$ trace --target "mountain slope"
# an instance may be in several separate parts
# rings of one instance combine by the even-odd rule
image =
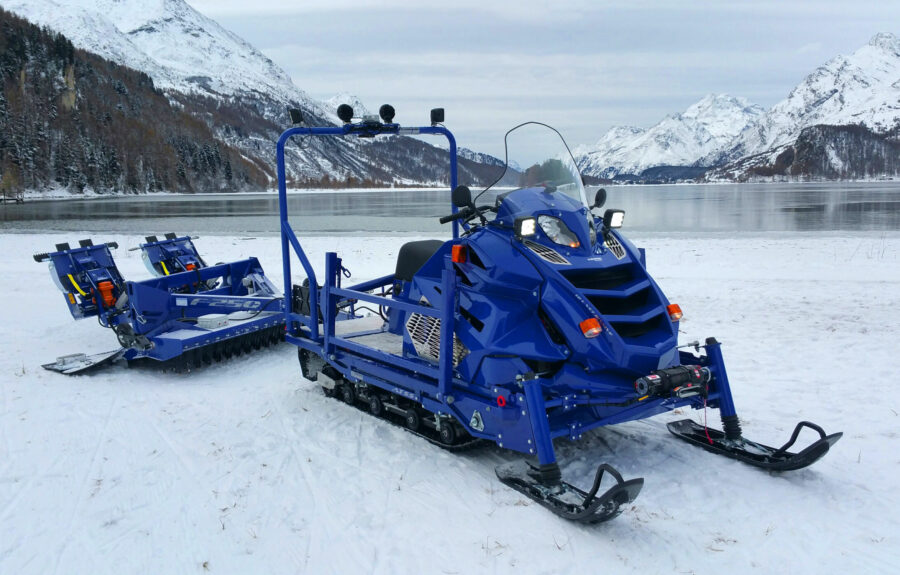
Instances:
[[[704,159],[711,164],[719,164],[762,153],[794,142],[805,128],[817,125],[862,125],[876,133],[885,133],[900,125],[900,38],[888,33],[875,34],[869,42],[849,56],[839,55],[814,71],[792,90],[786,99],[778,103],[755,123],[747,127],[732,145],[720,157],[710,156]]]
[[[182,192],[257,189],[266,184],[266,174],[232,147],[217,140],[211,129],[172,104],[153,84],[149,76],[76,49],[65,37],[40,28],[0,9],[0,175],[3,187],[32,189],[67,188],[73,191],[123,192],[175,191]]]
[[[620,174],[639,174],[649,168],[660,166],[688,166],[696,164],[700,159],[722,149],[726,145],[748,125],[757,120],[765,112],[762,108],[743,99],[721,94],[716,95],[710,94],[680,113],[669,116],[649,129],[630,127],[613,127],[594,146],[581,146],[574,151],[578,164],[586,174],[599,177],[613,177]]]
[[[148,73],[159,88],[228,96],[257,92],[284,99],[307,98],[292,82],[289,76],[269,59],[249,44],[192,8],[182,0],[1,0],[0,5],[36,23],[64,33],[76,46],[118,63]]]
[[[169,99],[209,127],[220,141],[241,151],[245,158],[268,176],[268,186],[275,185],[275,140],[288,125],[287,108],[300,107],[309,125],[327,125],[336,123],[331,107],[314,99],[294,85],[286,73],[249,44],[192,8],[182,0],[0,0],[0,5],[36,23],[66,35],[79,48],[148,74]],[[412,138],[403,138],[393,151],[391,142],[333,138],[311,138],[301,146],[291,145],[286,150],[287,175],[290,185],[341,184],[383,185],[421,183],[447,184],[447,159],[440,149]],[[480,183],[482,170],[470,162],[460,164],[460,182]]]

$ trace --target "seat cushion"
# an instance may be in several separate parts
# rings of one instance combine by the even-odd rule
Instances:
[[[445,242],[438,240],[423,240],[421,241],[409,242],[403,245],[400,250],[398,256],[395,274],[395,280],[411,281],[413,277],[421,268],[440,248]]]

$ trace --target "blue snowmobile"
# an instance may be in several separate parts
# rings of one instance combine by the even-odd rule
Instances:
[[[383,105],[379,117],[356,118],[346,104],[338,109],[342,127],[305,127],[300,112],[291,114],[298,125],[282,133],[277,146],[285,292],[293,295],[285,304],[286,341],[297,345],[303,376],[322,385],[325,393],[394,422],[447,449],[458,450],[486,441],[527,455],[530,459],[500,466],[496,471],[500,481],[565,518],[594,524],[615,517],[640,493],[644,479],[626,479],[609,464],[599,464],[592,487],[586,491],[562,480],[552,441],[557,438],[576,440],[592,428],[646,418],[678,408],[719,408],[724,430],[710,429],[686,419],[667,425],[676,436],[713,452],[773,471],[797,470],[818,460],[840,437],[806,421],[799,423],[787,443],[775,449],[743,438],[719,343],[713,337],[686,347],[678,345],[679,306],[670,302],[647,271],[645,255],[621,234],[625,212],[603,208],[607,194],[601,188],[590,203],[576,164],[562,136],[552,127],[530,121],[506,133],[506,164],[496,181],[473,198],[468,187],[458,185],[456,141],[443,124],[443,109],[432,110],[432,125],[410,129],[393,122],[394,109]],[[337,253],[326,253],[324,278],[318,279],[290,224],[287,208],[284,147],[292,136],[380,137],[405,135],[439,135],[448,139],[452,207],[441,223],[452,223],[452,239],[408,242],[400,248],[394,273],[349,287],[341,285],[347,271]],[[800,451],[790,451],[804,427],[818,433],[818,439]],[[290,270],[294,255],[299,259],[307,280],[295,286]],[[362,304],[377,306],[379,318],[361,318],[358,312]]]

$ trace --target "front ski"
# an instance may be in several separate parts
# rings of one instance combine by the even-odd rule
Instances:
[[[828,435],[818,425],[804,421],[797,424],[788,442],[779,448],[762,445],[742,438],[728,439],[722,431],[706,428],[688,419],[668,423],[668,430],[679,438],[701,447],[711,452],[733,458],[751,465],[776,472],[800,469],[808,466],[824,456],[829,450],[842,436],[841,432]],[[820,438],[799,452],[793,453],[787,450],[793,446],[804,426],[819,433]]]
[[[541,479],[540,469],[525,461],[517,461],[497,467],[496,473],[501,482],[540,504],[563,518],[584,523],[597,523],[607,521],[616,517],[623,511],[625,506],[637,497],[643,485],[643,477],[625,481],[615,469],[607,464],[600,464],[592,488],[588,493],[563,481],[546,481]],[[597,496],[605,471],[615,478],[616,484]]]

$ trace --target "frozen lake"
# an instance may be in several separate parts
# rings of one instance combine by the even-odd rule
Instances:
[[[609,198],[607,206],[626,210],[626,227],[634,231],[875,231],[900,229],[900,182],[630,186],[608,186]],[[71,231],[157,233],[174,230],[181,233],[266,235],[276,233],[279,225],[276,194],[211,194],[191,196],[164,195],[56,201],[31,201],[23,205],[0,206],[0,232]],[[431,189],[427,190],[377,190],[293,192],[289,197],[292,224],[299,233],[321,235],[375,234],[412,235],[449,233],[449,226],[440,226],[438,218],[449,213],[449,191]]]

